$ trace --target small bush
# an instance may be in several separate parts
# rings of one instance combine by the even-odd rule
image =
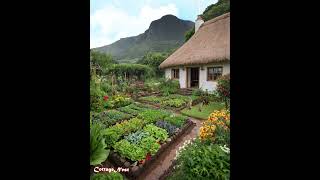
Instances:
[[[169,180],[200,179],[205,179],[228,180],[230,177],[230,159],[229,150],[227,147],[223,147],[216,144],[208,143],[203,143],[197,139],[195,142],[187,144],[178,151],[177,160],[177,165],[176,165],[172,176],[168,178]]]
[[[162,79],[160,82],[160,86],[159,84],[160,91],[163,95],[167,95],[177,93],[180,87],[179,81],[178,80],[166,79]]]
[[[221,99],[225,102],[226,106],[227,109],[230,101],[230,75],[228,74],[229,75],[225,75],[218,79],[217,92],[217,93]]]

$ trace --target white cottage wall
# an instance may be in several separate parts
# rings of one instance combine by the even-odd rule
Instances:
[[[203,65],[202,68],[204,70],[201,70],[201,66],[192,66],[193,67],[200,67],[199,74],[199,88],[205,91],[207,90],[210,92],[211,90],[211,92],[215,90],[217,86],[217,81],[207,81],[207,68],[210,67],[216,67],[223,66],[223,75],[231,73],[230,72],[230,64],[228,63],[226,64],[215,64]],[[180,67],[179,70],[179,80],[180,88],[187,88],[187,68]],[[165,77],[168,79],[172,78],[171,77],[171,69],[173,68],[166,68],[165,71]],[[191,74],[189,71],[189,79],[191,79]]]
[[[180,88],[186,88],[186,71],[187,73],[186,67],[184,70],[181,66],[181,68],[179,68],[179,78]]]
[[[205,91],[206,90],[210,91],[214,91],[216,89],[217,85],[217,81],[207,81],[207,69],[208,67],[212,67],[223,66],[223,75],[231,73],[230,72],[230,63],[221,65],[217,64],[212,64],[203,66],[203,70],[200,70],[199,77],[199,88]]]
[[[171,68],[166,68],[165,71],[165,78],[167,79],[171,79]]]

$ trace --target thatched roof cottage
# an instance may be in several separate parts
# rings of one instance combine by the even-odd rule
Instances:
[[[213,91],[216,87],[218,77],[230,73],[230,13],[227,13],[205,22],[204,22],[199,15],[195,23],[195,34],[182,46],[171,55],[159,66],[161,69],[165,69],[165,74],[166,78],[175,79],[179,80],[181,88],[200,88],[203,90]]]

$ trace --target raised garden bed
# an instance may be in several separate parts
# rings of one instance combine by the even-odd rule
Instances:
[[[164,143],[161,146],[154,156],[153,156],[148,160],[147,160],[142,164],[137,164],[133,166],[132,167],[133,162],[132,161],[122,157],[117,153],[113,151],[110,152],[109,158],[115,165],[120,167],[129,168],[129,172],[127,173],[126,174],[128,178],[133,179],[137,178],[141,173],[151,165],[159,155],[165,151],[176,139],[180,137],[194,126],[195,126],[195,122],[194,124],[189,118],[184,125]]]
[[[176,111],[179,111],[187,107],[190,102],[191,99],[192,101],[192,105],[193,105],[200,102],[197,96],[185,96],[177,94],[172,94],[168,96],[155,95],[151,96],[147,96],[139,98],[138,101],[143,103],[150,104],[156,107],[161,108],[168,109]]]

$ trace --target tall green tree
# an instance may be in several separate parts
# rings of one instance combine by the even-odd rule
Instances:
[[[164,53],[154,52],[149,52],[145,54],[142,59],[141,59],[136,63],[141,64],[142,64],[150,66],[155,72],[157,76],[161,76],[163,75],[163,71],[159,69],[159,65],[166,59],[171,52]]]
[[[97,51],[91,50],[90,51],[90,62],[91,68],[97,69],[98,70],[102,72],[105,72],[111,64],[115,64],[116,62],[110,54],[101,53]]]

